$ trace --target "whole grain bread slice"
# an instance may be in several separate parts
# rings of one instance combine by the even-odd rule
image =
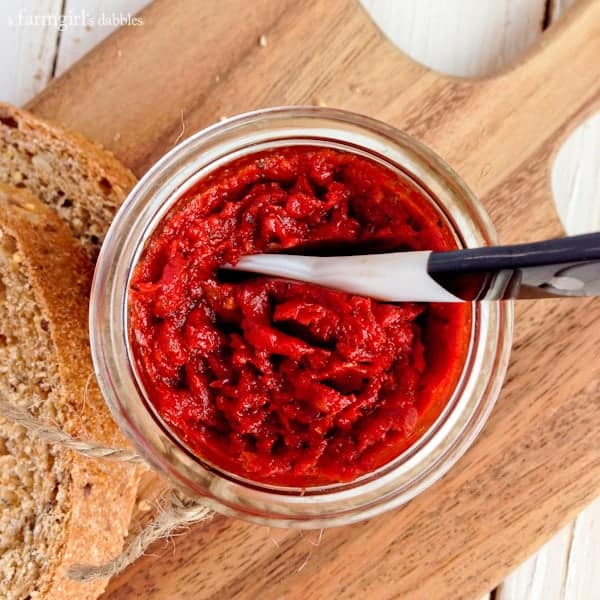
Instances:
[[[5,103],[0,103],[0,182],[28,189],[37,197],[53,208],[68,225],[75,238],[82,244],[88,257],[94,260],[114,213],[136,181],[134,175],[106,150],[77,133],[66,130],[36,117],[32,114]]]
[[[94,380],[88,341],[87,310],[92,266],[66,226],[50,208],[26,190],[0,184],[0,393],[3,399],[20,406],[32,406],[37,417],[57,424],[74,436],[116,446],[125,446],[125,441],[110,416]],[[69,451],[50,446],[0,416],[0,596],[9,600],[83,600],[96,598],[106,586],[104,579],[84,584],[68,580],[65,570],[74,563],[101,564],[120,552],[127,531],[136,493],[138,474],[134,467],[88,459]]]

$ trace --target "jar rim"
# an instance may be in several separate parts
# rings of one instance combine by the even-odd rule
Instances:
[[[421,184],[448,215],[453,229],[467,246],[493,243],[494,233],[488,215],[455,172],[428,148],[387,124],[352,112],[320,107],[281,107],[250,112],[201,130],[172,149],[149,170],[130,193],[109,229],[96,266],[90,305],[90,337],[95,371],[104,397],[116,421],[146,460],[178,485],[199,496],[219,512],[266,524],[314,528],[361,520],[409,500],[442,476],[471,444],[492,409],[506,369],[512,334],[512,303],[482,303],[475,306],[470,347],[461,379],[448,403],[423,435],[402,454],[374,471],[351,482],[301,489],[269,485],[229,475],[192,454],[163,424],[147,399],[129,351],[127,297],[130,277],[140,253],[155,226],[189,186],[223,164],[270,144],[295,145],[294,140],[325,146],[328,141],[351,146],[384,159]],[[430,445],[434,452],[423,453]]]

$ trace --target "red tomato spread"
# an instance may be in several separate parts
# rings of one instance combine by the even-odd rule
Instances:
[[[148,397],[166,424],[192,452],[218,468],[252,480],[280,485],[304,487],[352,480],[384,464],[410,446],[437,417],[453,391],[462,370],[470,337],[471,306],[409,303],[394,305],[308,284],[220,271],[219,265],[236,262],[243,255],[267,252],[296,252],[333,255],[386,250],[452,249],[458,246],[450,230],[420,190],[398,174],[366,157],[326,148],[295,146],[245,156],[213,172],[185,192],[151,235],[132,276],[129,293],[129,333],[136,367]]]

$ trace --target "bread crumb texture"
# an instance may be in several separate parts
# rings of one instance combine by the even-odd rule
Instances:
[[[39,418],[55,424],[73,436],[123,448],[126,442],[111,418],[94,379],[89,350],[87,312],[92,266],[66,225],[49,206],[25,189],[0,183],[0,392],[5,400],[28,408]],[[94,600],[106,586],[106,579],[82,583],[69,580],[67,569],[75,563],[101,564],[121,552],[135,500],[138,476],[135,467],[90,460],[69,451],[52,448],[0,416],[0,600]]]
[[[134,175],[119,163],[110,153],[76,133],[65,131],[12,106],[0,103],[0,182],[27,189],[53,208],[68,225],[75,238],[81,243],[88,257],[95,259],[109,224],[116,210],[135,183]]]
[[[36,439],[21,427],[12,424],[0,416],[0,596],[9,600],[38,599],[50,584],[52,573],[50,569],[64,544],[65,525],[69,511],[70,476],[65,454]],[[48,322],[41,313],[29,281],[22,266],[23,258],[14,238],[0,230],[0,392],[3,398],[16,405],[33,407],[32,412],[44,420],[60,420],[58,412],[59,377]]]

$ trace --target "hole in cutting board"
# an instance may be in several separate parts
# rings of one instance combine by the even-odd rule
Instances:
[[[579,125],[567,138],[556,155],[551,172],[551,184],[554,201],[559,215],[566,232],[571,235],[596,231],[600,231],[600,111]]]
[[[360,0],[362,5],[385,35],[403,52],[418,62],[438,72],[459,77],[479,77],[492,75],[509,65],[532,45],[541,33],[544,26],[554,21],[574,0],[554,0],[550,5],[548,0],[500,0],[493,2],[477,0],[380,0]]]

